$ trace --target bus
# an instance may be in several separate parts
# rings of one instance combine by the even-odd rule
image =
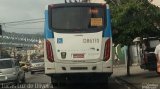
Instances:
[[[51,77],[51,83],[53,84],[57,84],[66,83],[70,81],[79,82],[83,83],[87,81],[87,82],[102,83],[107,84],[108,80],[108,77],[110,77],[113,71],[112,52],[112,40],[111,23],[110,12],[108,4],[104,3],[63,3],[59,4],[54,4],[48,5],[48,6],[45,11],[45,22],[44,37],[45,35],[44,44],[44,52],[45,70],[45,74]]]

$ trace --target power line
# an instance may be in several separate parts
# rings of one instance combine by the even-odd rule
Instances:
[[[22,28],[10,27],[7,26],[5,29],[44,29],[42,28]]]
[[[17,23],[7,24],[4,25],[8,26],[12,26],[21,25],[32,24],[37,23],[41,23],[45,21],[31,21],[33,22],[27,22]]]
[[[5,24],[5,28],[9,28],[18,29],[41,29],[45,27],[19,27],[15,26],[17,27],[13,26],[6,26]]]
[[[6,22],[0,23],[3,24],[11,24],[15,23],[26,22],[39,20],[43,20],[45,18],[36,18],[38,19],[34,19],[22,20],[18,21]]]

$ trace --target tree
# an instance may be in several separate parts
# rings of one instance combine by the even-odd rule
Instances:
[[[38,54],[36,53],[34,53],[30,55],[30,57],[32,60],[36,58]]]
[[[130,46],[130,45],[135,37],[143,37],[156,36],[160,36],[160,9],[157,7],[149,3],[148,0],[106,0],[110,5],[111,10],[112,22],[112,28],[114,32],[115,30],[119,33],[113,35],[113,42],[117,44],[118,43],[124,44]],[[130,58],[129,49],[128,52],[127,69],[127,75],[130,75],[130,67],[129,69],[130,63]]]
[[[159,30],[160,24],[160,9],[157,7],[151,4],[146,0],[107,0],[107,1],[110,5],[111,10],[112,22],[112,28],[116,30],[118,30],[118,34],[114,35],[113,36],[113,40],[115,43],[119,43],[126,44],[126,45],[131,44],[133,39],[136,37],[142,37],[155,36],[159,36],[160,32],[160,28]]]

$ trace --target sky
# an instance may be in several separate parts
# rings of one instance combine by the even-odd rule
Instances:
[[[64,0],[0,0],[0,23],[6,23],[5,25],[3,24],[3,30],[10,32],[23,33],[36,33],[43,32],[44,24],[44,22],[25,24],[24,23],[8,24],[8,22],[14,22],[18,21],[34,19],[39,19],[40,17],[40,21],[42,21],[44,17],[44,12],[46,5],[51,4],[60,3],[64,3]],[[160,6],[160,0],[152,0],[152,2],[151,3],[156,5],[159,6]]]
[[[64,3],[64,0],[0,0],[0,23],[4,23],[1,25],[3,26],[3,30],[8,32],[25,33],[36,33],[43,32],[44,24],[45,23],[40,21],[44,20],[44,12],[45,8],[48,4],[63,3]],[[14,22],[26,20],[31,20],[33,19],[39,19],[40,22],[36,23],[32,23],[28,24],[24,23],[7,23],[10,22]]]

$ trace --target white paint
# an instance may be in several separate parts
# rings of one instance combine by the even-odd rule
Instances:
[[[56,32],[54,33],[55,39],[55,43],[52,44],[55,44],[56,54],[58,58],[58,59],[65,60],[79,60],[86,59],[91,60],[95,59],[100,60],[99,57],[100,59],[101,45],[102,47],[101,41],[102,43],[102,31],[94,33],[73,34],[69,34],[57,33]],[[73,54],[77,54],[75,53],[80,53],[84,54],[85,57],[83,58],[77,59],[73,58]],[[67,54],[65,59],[63,59],[61,58],[61,52],[63,52],[66,52]],[[58,43],[58,42],[57,38],[58,39],[61,38],[63,39],[63,43]],[[87,42],[87,40],[92,40],[93,38],[94,42]],[[60,52],[58,52],[56,51],[58,50],[62,51]],[[83,35],[81,36],[76,36],[78,35]],[[95,51],[98,49],[99,49],[99,51]],[[92,54],[97,54],[95,55],[90,55]],[[84,43],[84,39],[86,40]],[[94,49],[91,49],[92,48]]]
[[[149,0],[151,4],[155,5],[159,7],[160,7],[160,0]]]

